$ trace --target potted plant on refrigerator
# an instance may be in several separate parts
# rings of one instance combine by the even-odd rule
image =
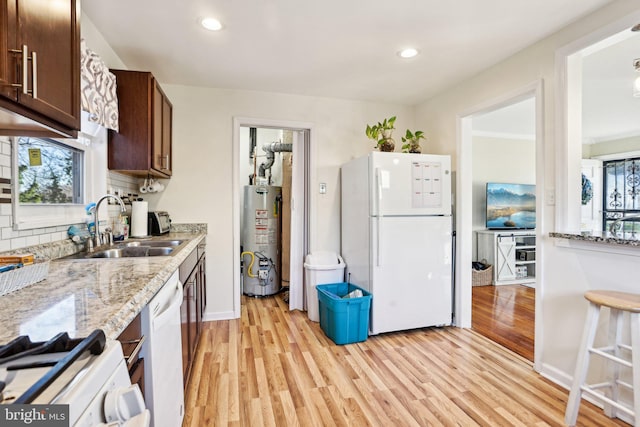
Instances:
[[[401,138],[404,143],[402,147],[402,152],[407,153],[421,153],[421,148],[419,140],[421,139],[425,139],[423,131],[417,131],[414,133],[407,129],[405,136]]]
[[[369,139],[376,141],[376,147],[381,151],[392,152],[395,148],[395,142],[391,136],[394,129],[394,124],[397,117],[394,116],[379,122],[375,125],[367,125],[366,134]]]

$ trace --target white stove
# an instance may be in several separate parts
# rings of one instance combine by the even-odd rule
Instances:
[[[67,334],[60,334],[46,342],[33,343],[24,335],[0,347],[0,405],[9,405],[0,412],[0,425],[10,408],[20,408],[23,412],[26,405],[68,405],[68,425],[75,427],[111,426],[149,427],[150,417],[138,386],[131,384],[120,343],[114,340],[106,340],[102,330],[97,330],[84,339],[69,339]],[[37,426],[35,421],[30,425]]]

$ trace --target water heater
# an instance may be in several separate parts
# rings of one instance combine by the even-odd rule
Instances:
[[[244,199],[242,239],[242,261],[243,293],[252,296],[263,296],[272,295],[280,291],[281,222],[280,212],[281,206],[281,187],[262,185],[246,185],[244,189]]]

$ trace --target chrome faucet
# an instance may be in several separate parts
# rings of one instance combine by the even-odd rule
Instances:
[[[101,204],[105,199],[112,198],[116,200],[120,204],[121,212],[126,212],[126,207],[124,203],[121,198],[115,195],[110,194],[106,194],[99,199],[96,204],[94,212],[95,234],[95,246],[99,246],[106,243],[113,243],[112,237],[108,236],[109,235],[103,236],[100,232],[98,213]],[[105,231],[106,229],[110,234],[110,229],[106,227]]]
[[[621,223],[625,221],[634,219],[638,219],[640,218],[640,214],[633,214],[628,216],[620,218],[611,223],[609,227],[609,232],[612,234],[616,234]]]

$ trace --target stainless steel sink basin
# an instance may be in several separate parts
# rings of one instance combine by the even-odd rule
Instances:
[[[173,247],[181,245],[185,241],[181,240],[156,240],[152,241],[132,241],[120,244],[117,246],[134,247],[139,247],[143,246],[154,247]]]
[[[81,252],[62,258],[65,259],[109,259],[118,258],[141,257],[170,256],[174,255],[179,251],[182,244],[188,242],[188,240],[173,240],[138,240],[121,242],[109,247],[98,247],[92,252]]]
[[[168,247],[133,246],[133,247],[112,248],[85,254],[87,258],[113,258],[136,257],[159,256],[165,256],[170,255],[174,248]]]

